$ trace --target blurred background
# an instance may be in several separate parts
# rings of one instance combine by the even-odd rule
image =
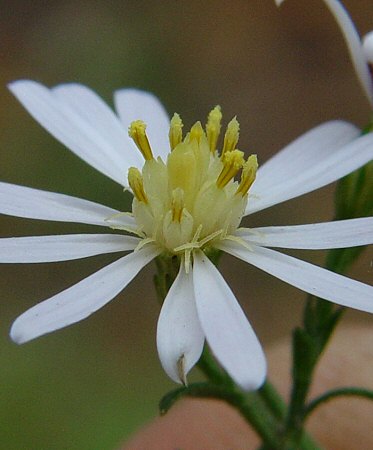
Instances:
[[[321,0],[288,0],[279,11],[272,0],[140,1],[53,1],[1,0],[0,29],[0,180],[85,198],[123,210],[129,209],[130,198],[119,186],[94,171],[46,133],[23,109],[6,89],[6,83],[19,78],[35,79],[49,86],[72,81],[87,84],[112,105],[112,91],[121,87],[133,86],[154,92],[164,103],[168,111],[180,113],[188,126],[200,119],[204,122],[208,111],[217,104],[221,104],[226,122],[236,114],[241,124],[240,148],[257,155],[262,163],[288,142],[322,121],[341,117],[363,126],[369,118],[369,106],[356,79],[339,30]],[[7,450],[112,450],[158,413],[157,404],[162,395],[174,387],[162,370],[156,354],[155,331],[159,308],[152,284],[154,266],[150,264],[128,288],[106,307],[87,320],[22,346],[14,345],[8,338],[9,327],[15,318],[26,309],[75,283],[117,257],[99,256],[75,262],[29,265],[2,265],[0,275],[0,447]],[[290,336],[291,329],[300,321],[303,294],[255,269],[226,256],[222,262],[222,273],[235,292],[265,347],[283,336]],[[333,215],[333,186],[259,213],[245,222],[246,226],[305,223],[329,220]],[[0,216],[1,236],[37,235],[97,231],[92,226],[50,223]],[[362,35],[373,28],[373,11],[370,0],[345,0],[345,4]],[[350,275],[368,283],[372,282],[372,251],[367,250]],[[321,265],[324,255],[320,252],[296,252],[300,256]],[[344,320],[372,320],[361,314],[348,312]],[[192,377],[201,378],[196,370]]]

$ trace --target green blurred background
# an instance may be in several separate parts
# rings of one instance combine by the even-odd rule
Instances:
[[[363,126],[368,119],[369,107],[356,80],[337,26],[319,0],[289,0],[278,12],[272,0],[144,1],[14,1],[1,0],[0,5],[0,174],[2,180],[90,199],[123,210],[129,207],[130,198],[117,185],[94,171],[52,138],[29,116],[6,89],[7,82],[21,78],[35,79],[49,85],[72,81],[88,84],[111,104],[112,92],[119,87],[134,86],[151,91],[161,98],[170,113],[180,112],[187,126],[204,117],[213,106],[221,104],[226,121],[236,114],[241,124],[240,149],[258,153],[260,163],[298,135],[325,119],[344,118]],[[152,285],[154,268],[151,264],[120,296],[88,320],[21,346],[10,343],[8,333],[11,323],[25,309],[73,284],[116,258],[101,256],[80,261],[50,264],[2,266],[0,276],[0,448],[8,450],[113,450],[144,423],[157,414],[157,402],[166,391],[174,387],[163,372],[156,354],[155,331],[159,309]],[[222,264],[222,272],[231,285],[265,346],[287,334],[299,319],[304,295],[259,271],[226,257]],[[332,218],[333,186],[259,214],[247,221],[246,225],[304,223]],[[1,236],[35,235],[95,231],[94,227],[33,221],[1,216]],[[373,27],[371,0],[345,1],[362,35]],[[367,251],[354,267],[353,276],[369,283],[372,278],[372,254]],[[298,252],[300,256],[319,263],[324,259],[322,253]],[[349,312],[345,320],[370,320],[361,314]]]

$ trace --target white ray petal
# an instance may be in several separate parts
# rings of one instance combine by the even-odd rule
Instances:
[[[341,30],[347,46],[353,64],[358,78],[372,107],[373,105],[373,85],[371,76],[369,72],[365,55],[363,51],[360,37],[352,20],[340,1],[336,0],[323,0],[333,15]],[[275,0],[276,5],[279,6],[286,0]]]
[[[248,243],[268,247],[275,247],[295,249],[327,249],[344,248],[373,244],[373,216],[366,218],[362,218],[304,225],[264,227],[248,229],[238,229],[236,234]]]
[[[164,161],[170,150],[168,135],[170,124],[170,119],[164,107],[158,99],[151,93],[135,89],[122,89],[114,92],[114,101],[117,112],[125,128],[128,129],[132,121],[137,120],[141,120],[147,124],[146,131],[154,156],[161,156]]]
[[[119,118],[113,111],[94,91],[83,85],[75,83],[69,83],[56,86],[50,90],[64,104],[72,109],[77,114],[99,132],[102,137],[111,144],[114,152],[115,161],[118,166],[122,166],[126,164],[138,167],[142,166],[144,160],[137,150],[133,148],[133,142],[128,134],[128,130],[123,125]]]
[[[100,204],[70,196],[62,194],[39,190],[22,186],[0,182],[0,212],[1,214],[34,219],[68,222],[83,223],[108,227],[107,219],[120,215],[123,225],[134,228],[135,224],[134,220],[131,216],[123,215],[118,211]]]
[[[137,274],[143,267],[159,254],[159,250],[152,246],[148,246],[141,250],[123,257],[86,278],[69,288],[29,309],[15,320],[10,331],[11,338],[17,343],[24,343],[42,335],[64,327],[84,319],[105,305],[117,295]]]
[[[311,163],[302,170],[294,171],[291,161],[287,163],[287,171],[284,167],[284,175],[281,181],[275,182],[271,185],[265,180],[265,186],[261,187],[260,176],[260,172],[258,172],[257,179],[249,193],[249,199],[245,214],[251,214],[258,211],[313,191],[329,184],[341,178],[366,164],[373,159],[373,132],[356,139],[348,144],[335,151],[328,153]]]
[[[102,254],[134,250],[140,241],[139,239],[134,237],[116,234],[72,234],[70,235],[36,236],[24,237],[4,238],[0,239],[0,263],[30,263],[51,262],[72,260]]]
[[[120,136],[114,132],[120,126],[114,114],[109,118],[111,113],[104,109],[100,100],[86,88],[84,95],[76,86],[62,85],[55,90],[51,90],[36,82],[28,80],[20,80],[12,83],[8,86],[11,91],[34,118],[50,133],[78,156],[93,167],[120,184],[126,186],[128,168],[140,160],[135,152],[130,152],[128,146],[129,140],[123,141],[119,147]],[[79,99],[77,95],[75,103],[71,99],[74,90],[79,90]],[[103,135],[103,124],[108,125],[111,122],[110,129]],[[62,93],[70,92],[65,99]],[[109,136],[109,131],[114,133],[114,137]],[[103,123],[100,125],[101,113]],[[80,101],[80,108],[76,107]]]
[[[264,381],[266,373],[266,363],[262,348],[251,326],[228,285],[215,267],[203,253],[199,251],[195,252],[193,270],[193,280],[197,309],[200,321],[207,340],[212,351],[218,360],[236,382],[245,390],[254,390],[259,388]]]
[[[373,287],[295,258],[264,247],[253,246],[251,251],[235,243],[226,241],[219,245],[220,249],[255,266],[288,283],[306,292],[341,305],[357,309],[363,311],[373,313]]]
[[[308,169],[318,161],[327,157],[358,137],[362,133],[357,127],[347,122],[341,121],[330,121],[317,126],[300,136],[278,152],[263,164],[259,166],[257,179],[254,185],[256,190],[261,191],[284,181],[289,175],[289,169],[293,175]]]
[[[179,383],[185,383],[187,374],[200,358],[203,349],[204,341],[204,334],[201,327],[197,313],[194,296],[192,277],[191,273],[186,274],[184,266],[181,265],[178,275],[170,289],[164,302],[161,311],[158,322],[157,331],[157,346],[160,360],[165,371],[172,380]]]

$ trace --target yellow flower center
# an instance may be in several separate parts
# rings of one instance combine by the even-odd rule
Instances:
[[[184,254],[188,260],[193,249],[211,246],[218,240],[224,239],[235,232],[239,225],[247,203],[248,191],[255,179],[258,166],[256,156],[252,154],[245,162],[243,153],[236,148],[239,137],[239,124],[235,117],[228,125],[224,137],[223,148],[219,155],[217,146],[220,133],[222,115],[218,105],[209,113],[205,131],[200,122],[196,122],[184,138],[182,132],[183,124],[179,115],[175,114],[171,120],[169,134],[170,152],[165,163],[161,158],[155,159],[146,134],[146,125],[139,120],[132,123],[129,129],[129,133],[144,157],[145,161],[141,172],[135,168],[129,168],[128,181],[134,195],[132,211],[138,228],[137,232],[148,241],[154,241],[168,252],[174,254]],[[241,170],[240,180],[234,179]]]

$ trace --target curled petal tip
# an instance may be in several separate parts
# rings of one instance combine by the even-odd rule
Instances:
[[[180,382],[185,386],[189,385],[188,384],[187,379],[186,363],[185,356],[183,353],[178,360],[177,363],[177,370]]]
[[[369,64],[373,64],[373,31],[370,32],[364,36],[362,45],[364,54]]]

